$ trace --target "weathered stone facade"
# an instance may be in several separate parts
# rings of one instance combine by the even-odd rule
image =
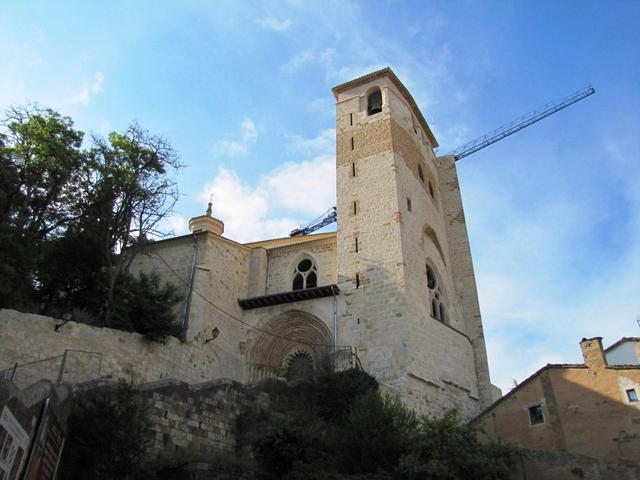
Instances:
[[[638,463],[640,453],[640,365],[608,365],[600,338],[584,339],[581,343],[585,363],[572,365],[547,365],[523,382],[485,411],[476,421],[488,438],[517,445],[530,450],[552,452],[566,452],[614,462],[622,461]]]
[[[476,414],[492,400],[488,368],[472,263],[455,165],[453,157],[435,157],[436,140],[410,94],[389,68],[335,87],[336,117],[337,232],[268,240],[243,245],[223,237],[224,223],[212,216],[211,206],[205,215],[191,219],[192,234],[152,243],[135,261],[133,270],[156,271],[183,290],[186,299],[177,312],[183,328],[184,345],[148,346],[135,350],[127,339],[119,350],[115,334],[101,332],[97,341],[86,327],[74,325],[63,326],[63,333],[40,338],[43,352],[58,354],[67,347],[104,352],[104,358],[119,358],[112,371],[127,371],[145,381],[171,376],[188,381],[225,377],[244,382],[285,373],[292,361],[311,361],[315,367],[332,351],[356,355],[364,369],[375,376],[387,390],[395,392],[408,404],[422,412],[438,414],[455,407],[467,418]],[[8,363],[25,359],[19,347]],[[27,351],[35,346],[30,338],[21,338]]]

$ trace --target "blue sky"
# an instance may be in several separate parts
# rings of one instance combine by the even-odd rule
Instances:
[[[581,362],[578,343],[582,337],[603,336],[607,345],[624,336],[640,336],[636,318],[640,313],[640,48],[637,36],[640,2],[534,1],[425,1],[307,2],[294,0],[274,2],[72,2],[5,2],[0,17],[0,106],[33,101],[71,116],[80,129],[100,134],[123,129],[133,120],[171,141],[187,166],[178,174],[182,196],[169,226],[177,233],[185,232],[185,219],[203,212],[210,193],[214,192],[214,211],[225,223],[228,236],[241,241],[282,235],[333,206],[335,197],[333,85],[384,66],[390,65],[412,93],[437,136],[442,154],[548,101],[593,84],[598,94],[458,163],[475,266],[493,381],[505,390],[548,362]]]

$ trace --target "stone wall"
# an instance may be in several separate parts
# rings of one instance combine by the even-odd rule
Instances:
[[[173,380],[141,385],[136,394],[148,403],[153,439],[150,451],[150,458],[164,460],[182,460],[200,461],[224,454],[234,455],[243,453],[239,442],[238,419],[241,414],[268,407],[268,395],[250,389],[230,380],[224,379],[193,385]]]
[[[356,347],[365,370],[373,374],[386,389],[398,393],[407,404],[423,413],[438,415],[454,406],[468,419],[491,402],[488,370],[475,284],[459,189],[447,183],[455,173],[455,167],[443,178],[441,168],[421,123],[407,98],[388,77],[382,75],[340,91],[337,96],[336,143],[338,229],[337,236],[338,282],[342,298],[339,307],[339,341]],[[432,317],[425,267],[426,262],[435,270],[441,287],[438,298],[446,309],[447,326]],[[380,88],[383,99],[382,111],[369,116],[366,111],[366,95],[375,88]],[[452,210],[456,210],[456,229],[450,228]]]
[[[100,328],[73,322],[66,323],[56,331],[55,326],[63,322],[49,317],[22,313],[12,310],[0,310],[0,369],[9,369],[16,363],[21,364],[37,362],[17,369],[17,385],[24,386],[40,379],[56,380],[65,350],[78,350],[91,353],[70,352],[63,376],[64,381],[87,381],[96,377],[139,383],[148,382],[166,378],[174,378],[193,383],[206,381],[220,377],[215,343],[204,344],[195,342],[185,344],[172,337],[168,338],[164,344],[148,341],[140,334],[105,328]],[[50,357],[59,358],[39,362]]]

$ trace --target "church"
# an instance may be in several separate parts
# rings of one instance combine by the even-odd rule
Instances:
[[[389,67],[333,87],[336,106],[337,231],[272,239],[242,244],[224,236],[224,219],[215,218],[215,205],[210,205],[205,214],[189,220],[190,234],[157,241],[136,257],[133,271],[156,271],[186,292],[178,314],[185,340],[212,348],[217,363],[211,366],[211,376],[250,382],[270,377],[295,377],[305,371],[320,369],[325,361],[358,366],[376,377],[383,389],[393,393],[419,412],[437,415],[455,407],[465,419],[475,415],[492,402],[495,388],[491,386],[475,279],[454,156],[434,156],[437,141],[412,96]]]

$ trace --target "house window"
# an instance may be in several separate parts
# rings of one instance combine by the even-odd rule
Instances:
[[[292,290],[301,290],[316,287],[317,285],[317,269],[315,264],[308,258],[300,261],[295,269],[293,281]]]
[[[371,93],[368,97],[367,102],[367,115],[373,115],[382,111],[382,97],[380,89],[377,89]]]
[[[538,404],[529,407],[528,409],[530,425],[544,424],[544,419],[543,406],[542,404]]]
[[[628,389],[626,390],[627,398],[629,402],[638,402],[638,396],[636,391],[635,388],[631,388],[633,389]]]
[[[446,323],[447,316],[440,285],[437,277],[432,267],[427,264],[426,267],[427,284],[429,296],[431,315],[436,320]]]

